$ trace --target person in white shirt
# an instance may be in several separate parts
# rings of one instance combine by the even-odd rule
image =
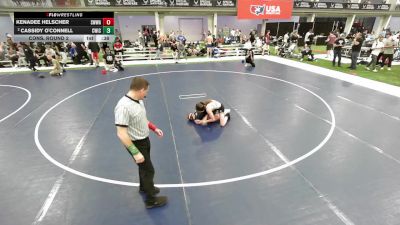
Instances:
[[[312,42],[312,39],[310,39],[314,36],[313,29],[311,29],[306,33],[304,41],[308,46],[311,46]]]
[[[45,53],[46,57],[48,56],[52,57],[56,55],[56,53],[54,49],[53,48],[52,49],[50,45],[46,45],[45,48]]]
[[[371,54],[371,60],[365,68],[365,69],[369,70],[373,70],[373,72],[377,72],[376,68],[376,64],[378,57],[378,56],[383,50],[384,45],[383,41],[383,37],[381,34],[374,42],[371,48],[372,49]]]
[[[235,36],[235,32],[236,34],[235,29],[231,29],[230,33],[230,37],[231,41],[235,41],[236,43]]]
[[[244,43],[243,49],[247,49],[245,50],[250,49],[252,48],[252,45],[250,39],[248,39],[245,44]]]
[[[283,41],[286,45],[288,43],[289,37],[289,32],[286,32],[283,38]]]
[[[261,49],[262,47],[262,40],[258,37],[256,37],[256,39],[255,44],[256,48]]]

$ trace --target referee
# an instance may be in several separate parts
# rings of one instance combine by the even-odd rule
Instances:
[[[159,137],[163,137],[163,132],[147,119],[146,112],[143,101],[147,94],[149,89],[149,85],[148,81],[141,77],[134,77],[131,83],[129,92],[123,97],[119,101],[116,106],[114,111],[115,115],[115,124],[117,128],[117,136],[128,151],[129,154],[133,157],[139,168],[140,187],[139,191],[146,194],[145,204],[148,209],[165,205],[167,202],[167,196],[156,196],[160,191],[160,189],[154,186],[154,181],[153,181],[155,172],[150,157],[150,150],[149,129],[156,133]]]

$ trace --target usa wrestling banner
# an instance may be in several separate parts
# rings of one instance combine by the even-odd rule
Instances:
[[[287,19],[291,18],[293,9],[293,0],[238,0],[237,3],[238,4],[237,11],[237,15],[238,19]]]

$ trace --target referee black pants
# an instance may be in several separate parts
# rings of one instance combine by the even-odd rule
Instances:
[[[148,137],[142,140],[133,141],[133,143],[138,149],[144,157],[145,161],[143,163],[137,164],[139,168],[140,189],[144,191],[146,195],[146,202],[150,202],[154,201],[155,192],[154,183],[154,177],[155,171],[151,160],[150,153],[150,140]]]

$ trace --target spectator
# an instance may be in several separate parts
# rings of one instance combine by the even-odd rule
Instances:
[[[53,56],[57,55],[56,54],[55,50],[53,48],[52,49],[50,45],[45,45],[45,53],[47,60],[49,63],[50,64],[51,64]],[[50,58],[48,57],[49,55],[50,57]]]
[[[239,29],[236,29],[235,32],[235,42],[238,43],[239,42],[240,44],[240,39],[241,33]]]
[[[286,44],[288,43],[289,39],[289,32],[286,32],[284,35],[283,39],[283,43]]]
[[[83,42],[77,42],[76,45],[76,50],[77,54],[75,58],[75,64],[79,64],[83,63],[81,61],[83,57],[87,59],[86,60],[83,64],[87,64],[86,63],[91,60],[90,59],[87,53],[87,48],[84,44]]]
[[[7,37],[6,42],[8,47],[10,47],[14,46],[14,43],[12,39],[12,35],[11,34],[7,34],[6,37]]]
[[[223,34],[224,38],[228,37],[229,35],[229,28],[226,24],[223,28]],[[211,35],[211,33],[209,30],[209,34],[206,36]]]
[[[252,45],[250,40],[248,39],[243,46],[244,47],[242,48],[247,50],[252,48]]]
[[[164,48],[164,41],[162,40],[159,41],[161,42],[157,42],[156,50],[156,54],[154,58],[154,60],[158,58],[161,60],[163,60],[160,55],[162,52],[163,54]]]
[[[269,53],[269,48],[271,41],[271,39],[270,30],[267,30],[267,31],[264,38],[264,42],[267,46],[268,50]]]
[[[333,46],[334,55],[333,58],[332,65],[335,66],[336,58],[338,58],[338,67],[341,67],[341,54],[342,48],[344,45],[345,43],[344,36],[343,34],[339,36],[340,37],[336,39]]]
[[[179,41],[177,46],[178,54],[176,63],[178,63],[178,60],[179,62],[181,56],[185,57],[186,61],[187,60],[187,56],[185,48],[185,46],[182,41]]]
[[[293,53],[294,53],[294,52],[297,48],[298,40],[300,37],[300,35],[299,35],[297,30],[293,31],[290,35],[290,46],[289,51]]]
[[[75,65],[76,63],[77,65],[76,59],[77,53],[76,48],[76,44],[72,42],[70,45],[69,52],[69,54]]]
[[[123,45],[119,37],[116,37],[115,40],[113,47],[114,47],[114,52],[116,56],[117,57],[118,57],[120,61],[123,61]],[[146,47],[148,46],[146,45],[145,45]]]
[[[176,33],[172,30],[169,35],[169,39],[171,42],[176,40],[175,34]]]
[[[239,30],[240,38],[240,43],[243,44],[244,43],[246,39],[246,35],[245,34],[240,31],[242,30]]]
[[[24,52],[27,62],[29,62],[29,66],[28,68],[34,71],[38,70],[35,67],[35,61],[38,60],[34,55],[34,53],[32,49],[25,43],[24,42],[22,43],[21,44],[23,48]]]
[[[262,49],[262,40],[258,37],[256,37],[255,43],[255,47],[260,50]]]
[[[157,49],[158,45],[159,39],[160,38],[159,33],[158,33],[155,31],[153,31],[152,38],[154,42],[154,45]]]
[[[18,54],[18,66],[24,65],[25,67],[26,65],[26,61],[24,51],[22,47],[23,46],[19,44],[18,47],[17,56]]]
[[[172,56],[176,63],[177,61],[178,51],[176,41],[172,41],[171,44],[170,48],[172,52]]]
[[[255,31],[253,30],[251,30],[249,36],[250,42],[253,44],[255,40]]]
[[[66,43],[62,42],[58,42],[60,43],[56,43],[56,45],[57,53],[61,56],[61,60],[60,63],[63,68],[65,67],[69,67],[67,65],[67,60],[68,60],[67,56],[68,48],[66,47]]]
[[[0,61],[4,61],[6,57],[6,53],[5,49],[6,47],[4,43],[2,42],[0,42]],[[0,62],[0,68],[3,68],[4,66],[4,64],[3,66]]]
[[[337,37],[336,36],[334,33],[334,32],[331,31],[328,36],[326,40],[327,45],[326,50],[327,50],[326,54],[326,58],[328,58],[332,56],[333,50],[333,45],[335,42]]]
[[[300,61],[303,61],[304,60],[304,56],[307,56],[308,61],[314,61],[314,54],[313,54],[311,49],[309,45],[307,43],[306,45],[305,43],[304,48],[301,52],[301,57]]]
[[[40,59],[41,60],[43,60],[45,65],[45,66],[49,66],[49,62],[45,53],[45,47],[41,44],[39,43],[36,48],[35,51],[36,56],[37,54],[37,58],[38,66],[41,67]]]
[[[387,59],[388,62],[387,63],[387,70],[391,71],[391,66],[393,59],[394,52],[394,48],[396,45],[396,44],[391,33],[387,33],[386,38],[386,40],[382,43],[384,43],[383,52],[383,56],[381,66],[381,70],[383,70]]]
[[[270,55],[269,48],[269,44],[268,46],[266,42],[264,42],[264,44],[262,46],[262,56],[266,55],[264,54]]]
[[[89,42],[88,47],[89,50],[90,48],[91,54],[92,62],[94,62],[97,68],[98,66],[99,68],[99,54],[98,56],[100,49],[100,48],[97,42]]]
[[[144,39],[143,34],[141,30],[138,30],[138,37],[140,45],[144,46]]]
[[[236,39],[235,34],[235,32],[236,34],[235,29],[231,29],[230,32],[230,38],[231,42],[236,42]]]
[[[383,40],[383,36],[380,35],[374,42],[371,48],[371,60],[365,68],[365,69],[370,70],[371,70],[372,68],[373,72],[377,72],[376,67],[377,62],[378,58],[378,56],[383,50],[384,45]]]
[[[221,51],[218,46],[217,46],[213,48],[212,54],[214,58],[219,58],[221,55]]]
[[[11,47],[9,47],[8,51],[8,55],[9,61],[10,59],[13,67],[17,67],[18,66],[17,61],[18,63],[18,59],[17,50],[16,52],[15,48]]]
[[[361,51],[362,43],[363,45],[363,40],[360,32],[358,32],[354,38],[352,44],[351,62],[351,66],[349,68],[353,70],[356,70],[357,61]]]
[[[184,46],[186,43],[186,39],[182,32],[183,31],[180,31],[178,37],[177,35],[176,40],[179,42],[177,43],[182,42]]]
[[[105,55],[104,53],[103,57],[105,60],[105,70],[110,71],[116,72],[118,71],[114,66],[115,61],[115,57],[114,52],[113,54],[109,48],[108,46],[105,51]]]
[[[306,33],[304,41],[308,46],[311,46],[312,45],[312,41],[314,37],[313,29],[311,29]]]
[[[146,47],[148,47],[149,38],[150,34],[149,31],[150,33],[148,26],[147,26],[143,29],[144,45]]]

